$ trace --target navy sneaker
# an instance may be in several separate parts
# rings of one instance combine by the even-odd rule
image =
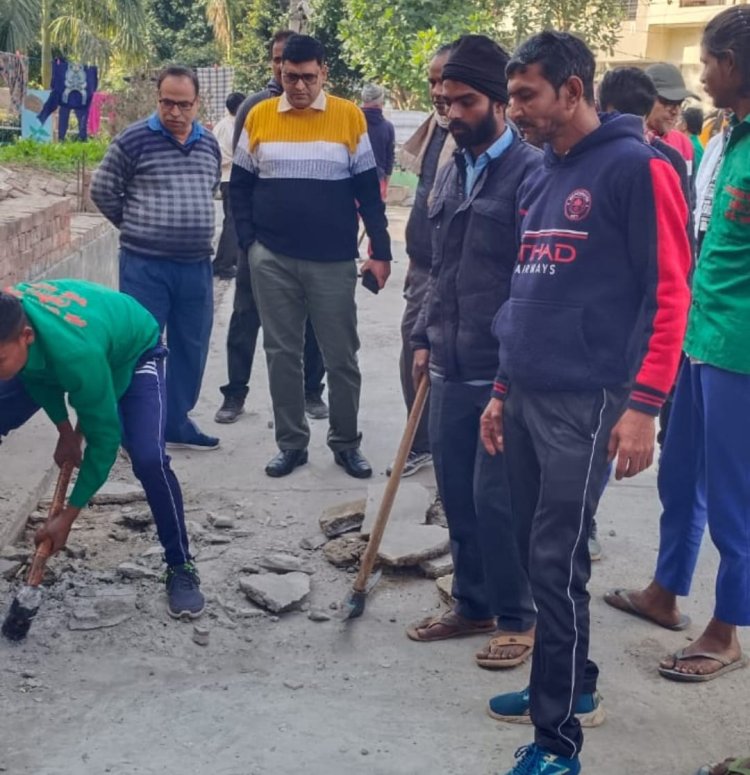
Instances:
[[[510,723],[531,724],[530,711],[529,686],[521,691],[497,695],[490,700],[487,711],[492,718]],[[601,696],[598,692],[581,695],[576,706],[575,714],[583,727],[596,727],[602,724],[606,718]]]
[[[200,579],[193,563],[188,562],[182,565],[169,567],[165,575],[165,580],[168,599],[168,614],[174,618],[181,619],[195,619],[201,616],[205,607],[205,599],[200,590]]]
[[[581,770],[580,762],[577,756],[571,759],[563,757],[546,750],[535,744],[531,744],[517,750],[515,755],[516,763],[513,768],[505,773],[505,775],[578,775]]]
[[[174,450],[178,449],[202,451],[211,451],[219,448],[220,444],[219,438],[210,436],[197,430],[196,433],[187,438],[178,440],[166,440],[166,448]]]

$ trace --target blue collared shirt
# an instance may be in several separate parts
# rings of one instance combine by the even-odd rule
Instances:
[[[175,140],[174,136],[163,125],[156,111],[148,118],[148,126],[152,131],[159,132],[168,138]],[[205,130],[203,126],[197,121],[193,121],[191,133],[183,145],[187,148],[203,137]]]
[[[465,193],[467,197],[471,194],[473,188],[483,171],[490,161],[499,158],[511,145],[513,141],[513,133],[507,125],[505,130],[501,136],[485,151],[475,160],[468,149],[463,149],[463,153],[466,161],[466,182]]]

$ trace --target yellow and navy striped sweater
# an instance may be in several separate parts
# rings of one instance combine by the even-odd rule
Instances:
[[[391,260],[385,208],[381,198],[374,157],[369,141],[365,119],[360,109],[348,100],[326,95],[324,109],[279,110],[281,98],[269,99],[257,104],[249,113],[235,154],[230,185],[231,206],[241,245],[246,250],[256,239],[273,252],[295,258],[319,261],[351,260],[357,256],[357,211],[361,215],[372,242],[374,259]]]

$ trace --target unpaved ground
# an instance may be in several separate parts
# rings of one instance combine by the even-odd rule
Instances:
[[[140,510],[141,506],[102,506],[84,516],[70,543],[87,551],[83,559],[58,558],[51,564],[57,579],[26,643],[16,647],[0,642],[0,771],[18,775],[170,775],[188,772],[200,775],[376,775],[485,775],[509,767],[515,748],[529,741],[529,728],[497,724],[483,713],[489,695],[525,686],[528,667],[500,675],[475,668],[471,657],[482,639],[427,645],[410,643],[403,634],[406,624],[439,606],[434,583],[410,574],[387,575],[368,601],[365,617],[353,623],[310,621],[306,612],[238,617],[233,609],[251,609],[237,587],[242,568],[271,551],[296,553],[313,567],[310,607],[334,614],[330,606],[343,599],[354,577],[327,564],[320,551],[303,551],[299,541],[318,532],[317,518],[324,507],[365,494],[366,485],[346,477],[325,449],[325,424],[315,423],[310,464],[283,481],[267,479],[261,469],[274,450],[264,362],[260,348],[248,406],[253,411],[234,426],[220,428],[221,452],[175,454],[174,464],[186,492],[189,521],[207,527],[209,513],[235,518],[235,530],[228,545],[197,541],[199,567],[210,603],[205,621],[211,628],[208,648],[192,643],[192,626],[169,620],[158,580],[122,581],[113,571],[125,559],[157,567],[159,558],[142,555],[156,543],[151,528],[138,532],[118,524],[124,509]],[[699,629],[673,634],[618,615],[600,601],[609,586],[643,581],[652,570],[657,547],[658,507],[653,473],[647,473],[631,484],[610,487],[599,516],[606,559],[595,567],[592,582],[592,653],[602,668],[601,688],[610,715],[606,725],[588,733],[583,762],[588,775],[690,775],[703,760],[750,748],[748,673],[744,670],[703,686],[669,684],[656,674],[655,663],[665,651],[682,647]],[[403,259],[396,264],[389,289],[377,298],[360,293],[365,447],[381,482],[404,423],[396,370]],[[110,629],[70,630],[70,612],[88,593],[121,590],[137,598],[132,617]],[[196,418],[209,431],[224,376],[224,340],[232,293],[226,293],[219,308],[210,364]],[[687,611],[701,624],[710,614],[716,555],[707,545]],[[11,585],[0,580],[0,601],[9,597]],[[432,487],[430,471],[415,478]],[[121,461],[117,476],[127,476]]]

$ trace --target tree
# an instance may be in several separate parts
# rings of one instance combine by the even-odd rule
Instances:
[[[252,92],[262,89],[267,82],[270,74],[269,65],[269,42],[276,31],[288,28],[288,4],[283,0],[255,0],[247,9],[237,27],[237,38],[232,49],[231,63],[235,66],[235,86],[241,90]]]
[[[484,33],[511,49],[531,34],[543,29],[553,28],[573,32],[583,37],[593,49],[611,51],[619,38],[623,11],[622,0],[473,0],[345,0],[345,14],[340,24],[340,33],[345,54],[368,80],[374,80],[387,88],[397,107],[427,107],[427,93],[424,85],[427,62],[437,47],[467,33]]]
[[[53,46],[71,58],[102,66],[107,65],[115,55],[125,60],[138,61],[146,56],[146,13],[145,0],[0,0],[0,47],[4,50],[26,50],[41,41],[42,75],[43,85],[48,85],[51,78],[51,63]]]
[[[346,5],[345,0],[314,0],[311,4],[311,15],[310,34],[316,37],[325,46],[329,75],[329,88],[331,92],[340,96],[352,99],[356,98],[356,93],[363,79],[361,71],[352,65],[344,50],[341,38],[341,26],[346,13]]]
[[[190,66],[209,66],[222,60],[222,53],[208,19],[208,8],[206,0],[189,3],[184,0],[149,0],[149,42],[157,63],[177,62]]]

